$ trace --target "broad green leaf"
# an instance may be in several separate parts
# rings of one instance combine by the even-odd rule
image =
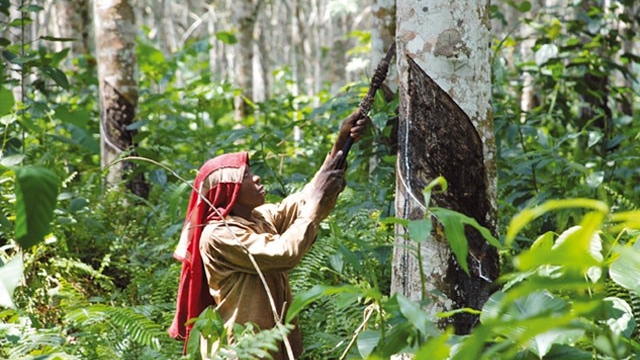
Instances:
[[[575,226],[562,233],[550,250],[547,246],[533,247],[516,257],[514,261],[517,268],[523,271],[531,270],[543,265],[551,265],[560,266],[569,271],[577,271],[582,274],[588,273],[592,268],[596,268],[601,265],[602,255],[597,252],[597,247],[601,248],[601,240],[593,228],[589,229],[582,226]],[[601,223],[602,219],[602,213],[590,213],[585,216],[583,223]],[[591,275],[596,276],[593,270]]]
[[[73,213],[83,210],[90,203],[84,198],[75,198],[70,201],[69,206],[69,211]]]
[[[482,311],[480,315],[480,322],[485,323],[491,321],[498,321],[499,318],[502,312],[502,308],[506,305],[502,303],[504,303],[505,293],[501,291],[496,291],[487,299],[483,307]]]
[[[140,121],[137,121],[133,123],[126,126],[126,130],[132,131],[137,130],[139,130],[144,126],[148,125],[151,122],[148,120],[144,120]]]
[[[443,209],[434,209],[434,213],[438,219],[443,225],[446,238],[461,268],[469,275],[469,272],[467,259],[468,251],[468,242],[465,233],[463,219],[464,215],[451,211]]]
[[[409,322],[402,322],[396,324],[387,331],[385,332],[385,336],[379,341],[375,351],[375,353],[387,358],[394,354],[405,351],[409,345],[408,339],[416,336],[415,330]]]
[[[499,249],[503,248],[503,246],[498,239],[494,237],[490,231],[485,227],[479,224],[475,219],[458,212],[452,210],[441,208],[436,207],[432,209],[437,218],[440,218],[440,216],[444,215],[454,220],[465,224],[471,226],[480,232],[480,233],[487,242],[493,246]]]
[[[634,211],[630,211],[617,213],[613,214],[611,220],[615,225],[610,228],[610,232],[616,233],[628,228],[633,229],[640,229],[640,213],[639,209]]]
[[[418,220],[413,220],[409,221],[408,227],[408,232],[411,239],[415,242],[420,243],[428,240],[431,233],[432,227],[432,221],[429,219],[420,219]]]
[[[93,135],[82,128],[72,124],[66,124],[65,126],[71,134],[70,138],[59,136],[55,136],[55,138],[62,140],[75,145],[80,147],[86,150],[91,153],[95,154],[99,154],[100,150],[100,145],[97,139],[94,138]]]
[[[606,323],[613,333],[624,336],[625,338],[629,338],[632,334],[636,326],[633,310],[627,302],[620,298],[616,297],[608,297],[604,299],[603,305],[605,306]]]
[[[518,10],[523,13],[528,11],[531,10],[532,6],[530,2],[528,1],[524,1],[518,6]]]
[[[592,343],[597,350],[599,354],[606,355],[600,358],[607,359],[636,359],[636,357],[628,357],[626,353],[626,348],[621,342],[621,338],[618,336],[611,336],[607,334],[600,334]]]
[[[137,54],[141,71],[150,72],[158,72],[162,73],[168,68],[167,61],[163,53],[157,48],[149,44],[140,41],[137,45]]]
[[[0,117],[4,116],[12,112],[15,104],[13,93],[9,90],[2,86],[0,86]]]
[[[451,351],[451,346],[448,342],[450,338],[451,334],[447,333],[440,336],[436,336],[429,339],[425,344],[421,346],[415,354],[415,360],[444,360],[449,359]]]
[[[640,272],[640,242],[636,242],[631,246],[618,246],[614,247],[614,251],[618,257],[611,265],[609,269],[609,274],[612,280],[625,288],[640,294]]]
[[[587,147],[589,148],[597,144],[601,141],[604,136],[604,134],[600,131],[589,131],[588,134],[588,140]]]
[[[24,154],[14,154],[16,155],[11,155],[0,158],[0,165],[11,168],[10,167],[19,165],[24,160],[25,156]]]
[[[32,19],[25,16],[22,16],[24,17],[13,19],[9,24],[9,26],[13,27],[17,27],[17,28],[31,24],[33,21]]]
[[[505,320],[496,324],[492,324],[493,331],[502,335],[507,340],[492,346],[490,350],[484,352],[488,359],[493,359],[495,354],[499,353],[503,350],[505,345],[511,346],[515,349],[519,349],[523,347],[529,347],[530,350],[534,350],[531,347],[537,336],[542,335],[550,331],[560,330],[569,332],[577,329],[581,331],[579,323],[575,321],[576,316],[569,311],[551,316],[545,314],[530,318],[513,320],[509,321]],[[567,341],[564,339],[556,338],[559,341]],[[554,344],[548,344],[550,347]]]
[[[505,239],[505,244],[509,247],[515,239],[518,233],[526,226],[542,215],[550,211],[573,208],[582,208],[594,210],[603,214],[607,214],[609,211],[609,207],[604,203],[600,201],[589,199],[578,198],[576,199],[550,200],[538,206],[524,210],[513,217],[508,227]]]
[[[542,235],[537,238],[531,246],[530,249],[535,249],[543,251],[551,251],[553,247],[554,243],[554,233],[549,231]]]
[[[70,109],[70,107],[66,105],[61,105],[55,108],[55,116],[59,119],[68,124],[72,124],[78,127],[83,129],[87,129],[91,120],[91,113],[83,109]]]
[[[39,167],[30,166],[26,167],[18,167],[12,168],[15,174],[16,211],[15,230],[15,238],[22,248],[28,248],[42,241],[46,235],[50,232],[53,215],[59,190],[60,181],[56,177],[49,169]]]
[[[592,360],[593,356],[590,352],[580,349],[574,346],[566,345],[561,345],[555,344],[551,349],[544,357],[544,360]]]
[[[395,293],[399,307],[402,314],[408,321],[410,323],[424,335],[433,335],[435,331],[434,329],[433,322],[429,320],[429,316],[422,310],[418,304],[410,300],[401,294],[399,293]]]
[[[585,181],[587,185],[588,186],[593,189],[596,189],[600,187],[604,180],[605,176],[605,175],[604,171],[596,171],[586,176]]]
[[[92,153],[96,154],[100,154],[100,145],[97,139],[95,139],[91,133],[82,128],[69,124],[68,128],[71,134],[72,139],[76,141],[78,145]]]
[[[17,54],[7,50],[3,50],[2,53],[2,57],[8,61],[14,63],[19,63],[19,62]]]
[[[344,260],[342,255],[338,253],[339,254],[333,254],[329,256],[329,265],[330,265],[332,269],[339,273],[342,273],[344,265]]]
[[[465,225],[469,225],[478,230],[488,243],[498,248],[503,247],[500,243],[491,233],[488,229],[480,225],[475,219],[458,212],[443,208],[433,208],[432,210],[437,219],[441,222],[444,228],[445,235],[456,258],[462,269],[469,275],[467,259],[468,251],[468,243],[465,232]]]
[[[52,53],[51,55],[51,59],[50,64],[51,66],[56,68],[59,67],[61,62],[67,57],[70,50],[70,48],[65,48],[61,50],[62,51]]]
[[[23,269],[23,264],[22,255],[18,254],[12,258],[6,263],[0,267],[0,307],[16,308],[13,302],[13,294],[15,289],[19,284],[22,277]]]
[[[39,12],[44,10],[45,9],[41,6],[39,5],[30,4],[22,6],[19,9],[19,11],[24,12]]]
[[[381,336],[379,330],[366,330],[358,335],[357,341],[357,345],[359,353],[362,358],[367,358],[372,352],[378,344]]]
[[[487,345],[491,335],[492,335],[491,328],[484,325],[479,325],[473,329],[473,336],[465,337],[458,346],[455,346],[452,350],[451,360],[466,360],[479,358],[479,355]],[[423,358],[419,360],[428,360]]]
[[[581,329],[574,329],[558,328],[556,329],[552,329],[536,336],[530,341],[529,349],[540,358],[546,358],[546,356],[550,351],[554,345],[559,344],[557,345],[573,344],[584,335],[585,331]]]
[[[546,314],[559,314],[567,310],[568,304],[565,300],[555,297],[549,293],[541,291],[532,293],[524,297],[517,299],[512,303],[503,304],[504,311],[500,313],[499,321],[504,321],[517,320],[540,316]]]
[[[219,40],[225,44],[231,45],[237,43],[238,41],[234,34],[230,32],[223,31],[215,33],[215,37]]]
[[[44,73],[50,77],[55,83],[61,87],[66,90],[68,90],[70,85],[66,76],[60,69],[49,66],[42,66],[41,69]]]
[[[592,292],[605,291],[604,287],[602,283],[592,283],[586,280],[584,274],[572,273],[562,273],[560,267],[544,267],[532,273],[523,281],[512,287],[506,294],[505,304],[511,303],[530,294],[539,292],[542,288],[552,293],[573,293],[571,292],[583,293],[588,291]]]
[[[481,316],[482,323],[491,327],[493,331],[506,337],[513,337],[525,342],[531,337],[529,344],[530,349],[541,357],[548,352],[555,343],[570,343],[583,335],[583,331],[579,329],[565,329],[559,330],[546,326],[544,319],[548,317],[553,318],[560,318],[570,310],[568,304],[565,300],[557,298],[546,292],[538,291],[512,301],[502,292],[497,292],[491,295],[484,307]],[[557,324],[563,326],[574,318],[568,317]],[[526,327],[524,323],[530,323]]]

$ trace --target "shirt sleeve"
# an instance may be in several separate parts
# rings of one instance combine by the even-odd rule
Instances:
[[[306,200],[310,198],[315,190],[315,186],[311,183],[308,183],[302,190],[292,194],[283,199],[279,204],[266,204],[255,209],[257,211],[262,215],[262,217],[274,227],[278,233],[282,234],[295,222],[299,215],[302,208],[305,204]]]
[[[286,230],[279,234],[275,234],[267,232],[257,232],[243,224],[217,224],[210,233],[209,238],[201,241],[201,252],[223,263],[232,270],[253,273],[257,272],[248,255],[247,251],[251,254],[263,272],[274,271],[285,271],[294,268],[300,261],[305,253],[309,250],[316,238],[318,227],[312,220],[297,216]],[[205,231],[203,236],[210,232]]]

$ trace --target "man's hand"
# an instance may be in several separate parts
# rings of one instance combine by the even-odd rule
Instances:
[[[360,140],[364,135],[366,128],[371,122],[371,121],[367,114],[362,114],[361,109],[358,108],[342,121],[339,133],[330,153],[331,156],[335,156],[336,153],[343,148],[345,143],[350,136],[353,139],[354,143]]]
[[[313,218],[319,222],[326,218],[335,206],[339,193],[343,191],[346,185],[345,174],[345,170],[336,168],[342,154],[341,150],[334,156],[328,156],[320,170],[315,175],[313,181],[313,190],[305,206],[302,211],[302,215]]]
[[[341,125],[339,137],[349,137],[353,138],[354,142],[358,141],[363,137],[366,127],[371,121],[369,117],[365,114],[362,114],[360,107],[354,111],[354,112],[344,119]]]

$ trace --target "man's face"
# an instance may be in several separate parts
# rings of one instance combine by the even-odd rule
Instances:
[[[240,191],[239,192],[234,207],[242,206],[243,207],[248,207],[252,209],[265,203],[265,193],[264,186],[260,182],[260,177],[252,173],[249,167],[247,167],[244,176]]]

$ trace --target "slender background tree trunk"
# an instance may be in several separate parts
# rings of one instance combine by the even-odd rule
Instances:
[[[60,0],[55,3],[55,15],[57,28],[55,32],[56,36],[62,38],[75,39],[71,42],[60,42],[56,43],[59,51],[68,46],[70,49],[68,59],[74,59],[78,56],[88,54],[91,48],[90,43],[90,35],[89,31],[90,27],[89,6],[88,0]]]
[[[94,6],[95,21],[96,53],[98,68],[99,91],[101,116],[100,121],[101,155],[101,164],[103,169],[107,169],[106,182],[108,187],[116,186],[129,176],[134,169],[133,164],[128,162],[112,163],[125,153],[133,150],[134,146],[133,140],[134,132],[126,129],[134,121],[138,97],[135,43],[136,28],[133,9],[126,0],[116,0],[108,2],[95,1]],[[141,174],[135,175],[127,184],[128,188],[138,195],[144,197],[148,196],[148,189]]]
[[[254,49],[255,40],[254,35],[255,26],[260,8],[261,1],[243,0],[236,2],[232,12],[237,29],[238,44],[236,45],[237,53],[236,82],[241,92],[235,98],[235,118],[238,120],[245,116],[247,112],[247,104],[245,98],[252,102],[253,96],[253,71]]]

